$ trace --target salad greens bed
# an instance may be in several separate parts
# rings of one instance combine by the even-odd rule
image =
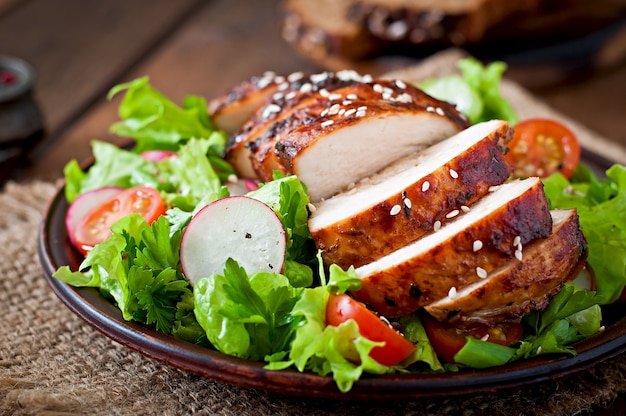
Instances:
[[[123,218],[113,225],[111,237],[88,252],[78,272],[62,265],[53,276],[74,286],[94,287],[118,306],[126,320],[137,320],[173,337],[246,359],[266,361],[266,369],[277,370],[291,367],[333,377],[340,391],[347,392],[363,373],[380,374],[396,372],[417,373],[437,371],[457,371],[462,367],[485,368],[546,353],[577,353],[570,345],[601,330],[601,305],[616,300],[626,284],[626,167],[614,165],[601,180],[582,164],[570,182],[557,173],[543,182],[552,207],[578,209],[581,225],[589,243],[589,263],[597,275],[597,294],[567,283],[545,311],[524,317],[525,338],[507,347],[470,338],[455,358],[459,365],[441,364],[433,350],[418,314],[403,317],[397,321],[404,335],[417,344],[416,352],[399,366],[383,366],[369,356],[371,349],[380,344],[362,337],[353,319],[337,327],[325,325],[326,302],[330,293],[344,293],[361,285],[353,269],[343,270],[335,265],[325,270],[309,234],[306,187],[294,176],[279,176],[248,194],[274,208],[289,236],[286,265],[282,274],[263,272],[248,275],[235,259],[228,259],[223,274],[203,277],[192,288],[180,269],[179,249],[182,233],[194,214],[209,203],[230,194],[225,184],[234,177],[234,170],[221,158],[227,137],[212,125],[204,98],[187,96],[181,108],[150,86],[147,77],[114,87],[108,96],[125,93],[119,109],[120,121],[112,126],[112,132],[135,139],[135,147],[129,151],[98,140],[92,143],[95,164],[84,172],[75,160],[67,164],[65,194],[69,203],[86,191],[112,185],[126,188],[141,185],[157,188],[170,208],[166,214],[150,225],[136,213]],[[502,66],[484,68],[469,60],[462,64],[465,76],[441,81],[448,93],[461,83],[474,122],[488,109],[484,117],[516,118],[507,102],[497,92]],[[179,155],[153,162],[141,158],[140,152],[157,149],[174,151]]]

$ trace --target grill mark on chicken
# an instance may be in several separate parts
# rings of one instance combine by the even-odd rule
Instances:
[[[352,265],[358,267],[373,261],[416,240],[432,230],[435,222],[445,223],[454,220],[445,217],[455,209],[460,213],[489,192],[490,186],[503,183],[510,174],[501,153],[502,136],[509,136],[508,125],[504,122],[491,122],[487,125],[477,127],[454,138],[448,139],[418,154],[409,157],[384,170],[375,176],[357,183],[354,188],[318,204],[309,222],[311,233],[326,265],[335,263],[345,269]],[[405,215],[392,215],[393,206],[405,207]],[[446,155],[437,165],[432,159],[437,153]],[[449,175],[450,168],[459,174],[456,179]],[[429,182],[429,187],[424,191],[424,182]],[[406,200],[410,200],[411,209],[406,206]],[[494,164],[489,163],[494,156],[497,160]]]
[[[514,256],[514,240],[519,239],[522,245],[535,239],[548,237],[551,229],[551,218],[541,182],[538,178],[531,178],[524,181],[515,181],[507,183],[475,204],[472,211],[445,225],[437,232],[429,235],[378,260],[355,269],[361,280],[363,288],[353,293],[354,297],[376,309],[379,313],[392,317],[405,315],[447,296],[452,286],[458,290],[481,279],[476,272],[476,267],[481,267],[488,273],[505,263]],[[479,252],[473,252],[472,245],[477,239],[485,243]],[[409,295],[412,285],[422,292],[418,300]],[[395,307],[389,307],[385,298],[396,300]],[[516,207],[524,207],[522,215],[516,215]]]

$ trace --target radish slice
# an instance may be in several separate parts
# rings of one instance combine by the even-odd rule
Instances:
[[[230,256],[250,274],[262,271],[280,273],[283,267],[287,242],[286,234],[279,217],[269,206],[258,200],[244,196],[233,196],[218,200],[201,209],[192,219],[186,229],[181,240],[180,257],[183,272],[193,285],[198,279],[215,274],[223,274],[226,261]]]
[[[597,283],[594,271],[591,269],[590,265],[586,264],[583,268],[573,280],[572,283],[578,287],[584,289],[592,291],[597,291]]]
[[[111,186],[107,186],[89,191],[79,195],[69,206],[66,215],[65,222],[67,233],[71,243],[76,247],[75,234],[76,227],[89,212],[114,196],[123,190],[123,188]]]
[[[229,190],[231,196],[239,196],[247,194],[247,193],[258,189],[259,187],[258,183],[252,180],[248,179],[242,179],[236,178],[238,179],[226,181],[225,185]]]
[[[142,152],[140,156],[144,159],[150,162],[156,162],[173,156],[177,156],[177,152],[162,150],[152,150],[148,151]]]

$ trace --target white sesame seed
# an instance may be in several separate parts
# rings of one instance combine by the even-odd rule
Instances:
[[[347,99],[343,101],[342,104],[343,105],[348,105],[352,104],[352,101],[351,100],[347,100]]]
[[[344,116],[347,117],[351,116],[352,114],[356,113],[357,110],[353,108],[351,109],[350,109],[346,111],[345,110]]]
[[[385,100],[391,100],[392,96],[392,95],[393,94],[389,93],[386,92],[382,94],[382,98]]]
[[[436,221],[434,224],[433,229],[434,231],[438,231],[441,227],[441,225],[442,225],[440,221]]]
[[[542,347],[540,346],[539,345],[536,351],[536,354],[539,355],[542,351]]]
[[[387,87],[383,87],[383,92],[384,94],[393,95],[394,91],[392,88]]]
[[[324,117],[328,115],[329,111],[328,109],[324,109],[320,114],[320,117]]]
[[[373,81],[373,77],[369,74],[366,74],[361,77],[361,81],[364,83],[371,83]]]
[[[324,72],[322,73],[316,74],[312,74],[310,77],[311,82],[315,83],[319,83],[326,80],[327,79],[329,75],[328,72]]]
[[[276,76],[276,73],[273,71],[271,71],[267,70],[269,71],[264,71],[263,76],[264,77],[268,78],[272,78]]]
[[[601,326],[598,330],[599,331],[604,331],[605,330],[605,326]]]
[[[332,120],[327,120],[321,123],[322,128],[323,127],[327,127],[333,124],[335,122]]]
[[[382,93],[383,91],[383,87],[379,84],[374,84],[372,88],[375,89],[373,90],[379,93]]]
[[[278,86],[278,90],[280,91],[284,91],[288,89],[289,87],[289,83],[285,82],[283,82]]]
[[[356,71],[352,70],[342,70],[336,73],[337,78],[341,79],[342,80],[349,81],[347,80],[361,81],[362,78]]]
[[[412,203],[410,199],[405,197],[403,201],[405,206],[410,209],[412,207]]]
[[[358,96],[357,95],[352,93],[353,94],[348,94],[346,97],[347,99],[352,100],[357,100],[358,98]]]
[[[482,341],[487,341],[489,338],[489,333],[486,334],[479,339]]]
[[[516,250],[515,253],[515,257],[518,259],[516,260],[522,261],[523,257],[522,251],[520,250]]]
[[[263,89],[267,87],[273,80],[271,77],[263,77],[257,81],[256,85],[258,89]]]
[[[514,246],[519,246],[521,243],[521,236],[517,236],[514,238],[513,245]]]
[[[338,113],[340,109],[340,105],[338,104],[334,104],[327,110],[329,110],[328,114],[333,115]]]
[[[262,116],[263,118],[267,118],[276,113],[280,111],[281,111],[281,107],[277,105],[272,103],[272,104],[267,105],[262,112]]]
[[[332,101],[334,100],[338,100],[343,98],[342,94],[334,93],[333,94],[329,94],[328,99]]]
[[[406,84],[401,80],[395,80],[395,82],[396,86],[397,86],[402,89],[406,89]]]
[[[424,181],[422,185],[422,192],[426,192],[430,187],[430,183],[428,181]]]
[[[426,111],[429,112],[435,112],[435,108],[429,105],[429,106],[426,107]]]
[[[357,109],[357,111],[363,111],[363,112],[367,110],[367,106],[359,106]]]
[[[302,78],[305,75],[301,72],[295,72],[288,75],[287,80],[290,82],[294,82]]]
[[[459,176],[457,172],[453,169],[450,169],[449,172],[450,176],[454,179],[457,179]]]
[[[455,299],[457,296],[457,292],[456,287],[451,287],[448,293],[448,297],[452,298],[450,299]]]
[[[397,204],[393,206],[390,211],[390,215],[398,215],[396,214],[400,213],[401,209],[400,205],[397,205]]]
[[[307,205],[308,211],[312,213],[316,212],[316,207],[312,203],[308,203]]]
[[[479,278],[483,279],[487,277],[487,273],[486,270],[480,267],[477,267],[476,269],[476,273]]]
[[[410,94],[406,93],[403,93],[396,97],[396,101],[404,103],[409,103],[413,101],[413,99]]]
[[[338,115],[343,115],[346,111],[346,109],[345,108],[341,108],[338,113]]]
[[[356,114],[357,117],[364,117],[366,114],[366,112],[364,111],[357,111]]]
[[[308,83],[303,83],[305,84],[302,84],[299,90],[300,90],[300,92],[306,93],[311,92],[313,88],[312,84]]]
[[[450,212],[446,215],[446,219],[447,217],[448,219],[456,217],[460,212],[461,211],[454,209],[456,210],[454,210]]]
[[[277,92],[272,96],[273,100],[277,100],[275,101],[282,99],[284,97],[284,93],[282,92]]]
[[[285,82],[285,77],[283,76],[275,76],[274,81],[275,83],[280,84]]]
[[[475,240],[472,247],[474,252],[476,252],[482,249],[483,245],[482,241],[478,240]]]
[[[291,91],[285,95],[285,98],[286,100],[290,100],[294,98],[297,94],[297,92],[293,91]]]
[[[323,97],[327,97],[331,94],[325,89],[321,89],[320,91],[319,89],[319,94]]]
[[[470,211],[470,208],[468,206],[464,205],[462,205],[461,208],[462,211],[466,213]]]
[[[435,111],[438,115],[443,116],[445,115],[444,111],[439,107],[438,106],[435,110]]]

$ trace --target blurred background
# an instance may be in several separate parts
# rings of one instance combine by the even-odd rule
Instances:
[[[212,98],[248,77],[269,70],[285,74],[295,71],[352,68],[375,75],[394,69],[415,64],[434,53],[452,47],[461,48],[484,61],[503,60],[510,66],[505,76],[525,86],[552,107],[606,137],[626,145],[626,0],[523,0],[514,2],[497,0],[440,1],[420,0],[111,0],[0,0],[0,56],[20,59],[30,66],[32,82],[17,95],[36,107],[30,121],[34,134],[17,142],[9,140],[0,147],[1,175],[6,179],[56,179],[62,175],[62,167],[70,158],[84,159],[90,154],[90,139],[116,140],[107,130],[116,117],[116,102],[107,102],[106,93],[115,84],[148,74],[153,85],[178,103],[189,93]],[[15,111],[14,97],[4,102],[0,93],[0,112]],[[0,89],[14,82],[0,64]],[[16,145],[29,156],[15,155]],[[42,128],[34,128],[38,117]]]

